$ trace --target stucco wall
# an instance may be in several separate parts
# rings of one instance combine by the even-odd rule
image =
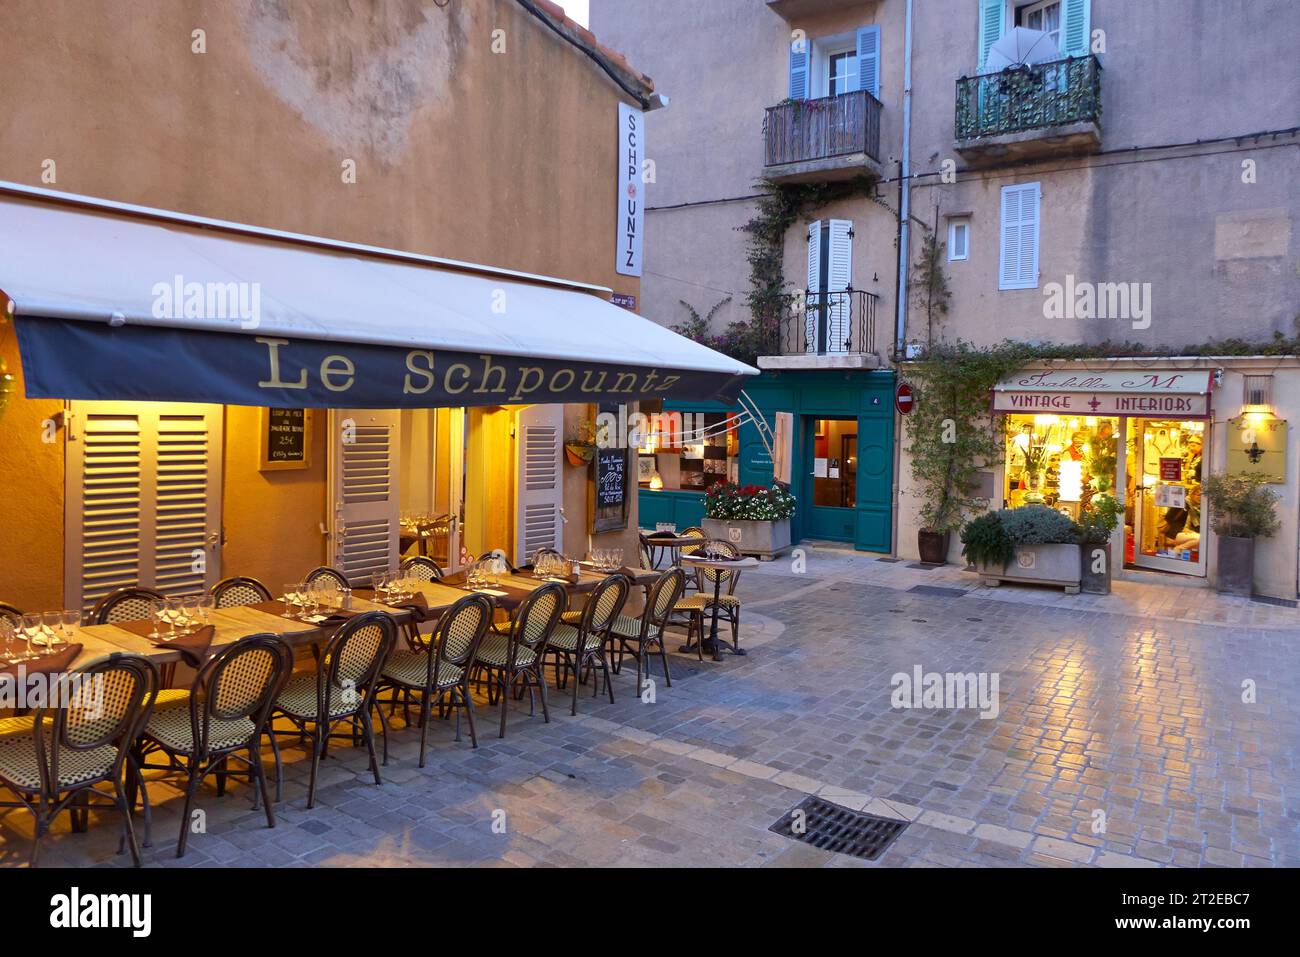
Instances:
[[[348,5],[294,1],[15,0],[6,5],[0,59],[5,65],[5,95],[0,100],[0,179],[241,222],[576,279],[639,295],[639,282],[616,274],[616,104],[626,97],[597,66],[511,0],[479,0],[440,7],[430,0],[356,0]],[[225,571],[283,582],[319,563],[325,554],[317,526],[325,517],[323,433],[318,432],[313,470],[269,477],[254,468],[255,411],[231,408],[226,420]],[[55,607],[62,601],[62,465],[32,426],[59,406],[16,399],[1,426],[0,585],[28,606]],[[566,481],[566,508],[585,522],[587,488]],[[206,31],[206,53],[190,52],[196,28]],[[55,161],[56,182],[42,182],[43,161]],[[343,182],[344,161],[355,161],[356,183]],[[493,53],[495,29],[504,31],[505,52]],[[5,354],[15,372],[18,362],[11,343]]]

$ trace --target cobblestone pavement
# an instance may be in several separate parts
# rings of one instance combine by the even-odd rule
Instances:
[[[652,704],[636,696],[628,671],[615,679],[616,704],[583,691],[576,720],[568,715],[568,696],[553,693],[550,725],[515,702],[506,739],[495,737],[495,710],[480,709],[480,748],[453,742],[453,722],[434,722],[427,768],[416,768],[417,731],[397,729],[383,786],[372,785],[361,749],[340,748],[324,764],[316,809],[305,809],[306,764],[291,746],[278,827],[268,830],[242,785],[220,798],[205,788],[206,832],[192,835],[185,859],[174,859],[179,793],[163,781],[153,782],[155,840],[146,862],[165,866],[406,865],[1147,866],[1300,865],[1300,778],[1294,754],[1300,741],[1300,612],[1178,587],[1123,584],[1112,597],[1067,596],[1048,590],[980,587],[961,569],[923,570],[835,549],[808,548],[806,573],[794,574],[788,559],[745,573],[743,641],[752,654],[716,663],[673,654],[673,687],[657,684]],[[809,794],[911,824],[874,864],[810,847],[767,829]],[[996,717],[981,718],[977,709],[892,709],[892,677],[922,672],[996,674],[1000,691]],[[88,834],[70,834],[65,816],[44,848],[44,863],[126,865],[111,818],[94,817]],[[31,829],[25,812],[10,811],[0,823],[0,862],[25,861]]]

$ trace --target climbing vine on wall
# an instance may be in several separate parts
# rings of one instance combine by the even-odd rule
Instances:
[[[745,299],[750,317],[730,323],[720,335],[710,337],[707,331],[686,324],[678,330],[744,362],[754,364],[758,356],[779,353],[781,320],[787,315],[796,296],[787,286],[784,274],[785,241],[787,233],[803,214],[840,199],[858,195],[870,195],[874,181],[868,177],[838,182],[782,185],[761,181],[757,184],[759,195],[755,215],[739,229],[747,234],[746,257],[750,267],[750,289]]]

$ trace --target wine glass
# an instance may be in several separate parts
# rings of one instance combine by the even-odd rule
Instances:
[[[25,643],[26,649],[20,660],[32,660],[40,656],[33,649],[33,643],[38,642],[42,625],[40,614],[29,614],[22,616],[20,623],[20,630],[19,637]]]
[[[3,645],[3,651],[0,655],[0,660],[7,664],[11,664],[20,660],[13,650],[13,643],[16,638],[14,623],[6,616],[0,614],[0,645]]]
[[[174,597],[169,597],[164,600],[164,620],[169,629],[168,640],[174,639],[177,635],[177,631],[183,617],[183,608],[181,599]]]
[[[199,599],[198,606],[198,612],[200,620],[203,625],[208,625],[211,621],[212,614],[215,609],[215,600],[213,596],[209,594],[205,594]]]
[[[36,643],[44,647],[48,650],[53,650],[58,640],[58,632],[61,627],[61,611],[48,611],[41,614],[41,625],[40,636]]]

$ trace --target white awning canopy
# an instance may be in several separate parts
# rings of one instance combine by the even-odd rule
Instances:
[[[385,407],[647,398],[731,399],[754,369],[608,302],[609,289],[414,255],[0,184],[0,288],[18,325],[28,392],[70,398],[149,398],[241,404]],[[92,367],[112,358],[120,394]],[[69,362],[50,351],[103,349]],[[139,349],[148,360],[139,369],[124,358]],[[146,372],[151,389],[129,377]],[[505,388],[478,388],[497,385],[504,367]],[[307,387],[298,386],[300,368],[307,376]],[[252,373],[239,379],[240,362]]]

